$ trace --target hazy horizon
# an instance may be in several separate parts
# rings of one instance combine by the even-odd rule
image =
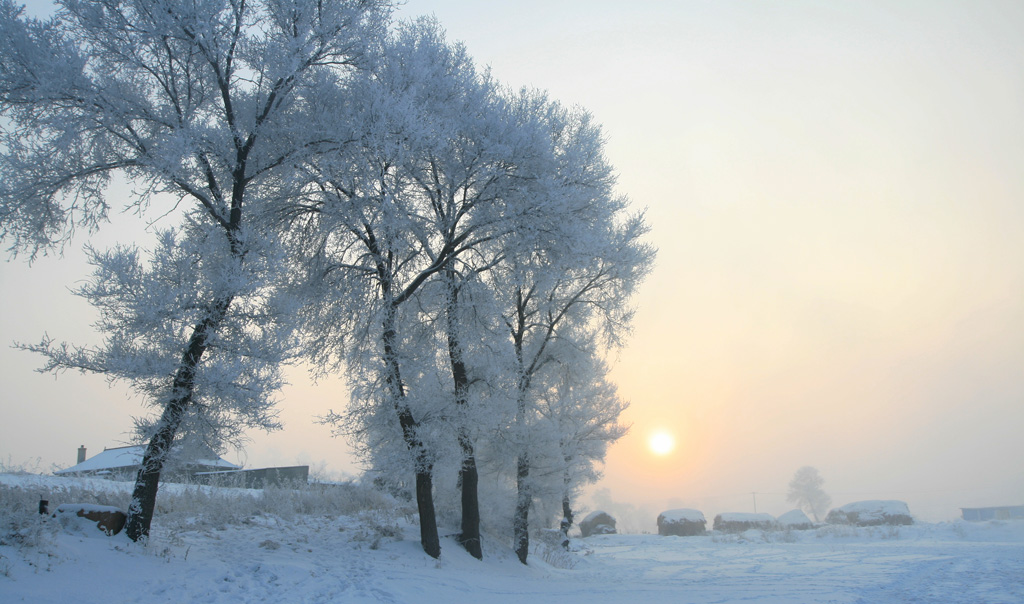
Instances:
[[[619,174],[618,190],[647,212],[658,264],[637,296],[634,331],[611,374],[630,406],[623,418],[633,429],[609,453],[603,479],[591,490],[654,514],[672,507],[694,507],[706,512],[785,512],[787,483],[802,465],[817,467],[835,506],[862,499],[902,499],[922,519],[951,519],[960,507],[1024,504],[1024,168],[1024,5],[1014,2],[648,2],[638,6],[607,2],[489,2],[409,0],[398,17],[435,13],[451,39],[464,41],[471,55],[508,86],[545,88],[553,99],[587,108],[604,127],[609,158]],[[142,408],[122,384],[109,389],[102,376],[33,374],[42,360],[4,345],[0,353],[5,382],[0,457],[6,463],[69,467],[80,444],[92,454],[124,442]],[[0,341],[37,342],[44,334],[81,345],[96,341],[91,308],[66,289],[87,276],[77,237],[64,258],[41,258],[30,269],[21,258],[0,265]],[[250,466],[309,464],[335,474],[358,472],[348,445],[312,418],[345,406],[347,394],[340,378],[313,386],[304,372],[293,369],[281,398],[282,433],[254,435],[244,457],[225,456]],[[142,229],[135,217],[118,217],[95,241],[98,246],[130,241]],[[676,448],[665,456],[652,454],[647,439],[659,429],[674,435]]]

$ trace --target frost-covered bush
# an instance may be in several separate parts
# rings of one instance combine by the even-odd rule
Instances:
[[[744,541],[740,533],[727,533],[713,530],[709,533],[712,543],[719,544],[735,544]]]
[[[772,530],[761,531],[763,541],[767,543],[794,543],[799,541],[798,536],[792,528],[778,526],[776,529]]]
[[[164,485],[156,502],[158,515],[155,525],[162,534],[173,540],[180,531],[206,528],[221,529],[231,525],[247,524],[259,517],[290,519],[300,516],[328,517],[353,516],[371,522],[371,532],[384,538],[397,537],[397,518],[413,515],[409,504],[400,504],[392,497],[374,488],[354,483],[315,483],[296,485],[292,488],[274,487],[261,490],[194,485]],[[0,545],[37,548],[52,544],[54,535],[61,529],[60,523],[38,514],[39,499],[47,499],[51,513],[60,505],[69,503],[124,507],[130,500],[132,484],[98,480],[58,479],[39,477],[15,486],[0,483]]]
[[[848,525],[826,525],[815,530],[815,536],[820,539],[845,539],[858,537],[859,533],[856,527]]]
[[[816,528],[814,535],[820,539],[842,539],[897,540],[901,539],[901,532],[900,525],[882,525],[860,526],[848,524],[831,524]]]
[[[23,485],[0,484],[0,544],[25,548],[47,550],[53,543],[53,538],[60,527],[59,522],[51,522],[49,515],[44,516],[39,513],[40,500],[47,500],[50,513],[63,503],[79,503],[118,507],[124,505],[128,498],[127,486],[122,490],[91,489],[86,482],[71,481],[66,484],[55,485],[40,481]],[[27,475],[19,472],[18,477]]]
[[[364,510],[357,515],[360,522],[360,527],[352,539],[357,542],[367,543],[370,550],[377,550],[383,542],[394,541],[401,541],[403,537],[402,531],[396,521],[395,515],[388,510]]]
[[[46,471],[42,466],[42,459],[38,457],[24,462],[18,463],[14,462],[9,455],[6,461],[0,459],[0,474],[9,474],[20,475],[39,474]]]
[[[47,516],[38,514],[39,500],[49,495],[45,493],[41,498],[39,491],[33,490],[29,491],[16,487],[0,485],[0,546],[13,546],[21,549],[28,548],[43,549],[51,545],[58,527],[57,523],[47,522]]]
[[[575,568],[581,560],[580,556],[576,553],[572,551],[568,551],[559,545],[554,546],[542,540],[538,540],[533,542],[531,549],[532,555],[538,557],[546,563],[555,568],[560,569],[571,570]]]
[[[266,505],[261,506],[259,500],[261,495],[259,491],[251,490],[190,485],[182,488],[162,488],[157,501],[157,510],[158,518],[154,524],[158,526],[180,529],[196,526],[205,525],[214,528],[223,528],[228,525],[241,523],[248,518],[267,512]]]
[[[163,489],[158,500],[158,524],[174,529],[181,529],[202,525],[218,528],[233,524],[242,524],[257,516],[272,516],[284,519],[291,519],[297,516],[353,516],[365,511],[386,512],[396,517],[410,513],[390,496],[374,488],[352,483],[333,484],[327,483],[313,483],[284,487],[269,487],[263,490],[231,488],[222,488],[200,485],[193,485],[178,489]]]

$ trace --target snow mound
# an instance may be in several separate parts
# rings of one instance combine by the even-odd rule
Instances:
[[[117,535],[124,527],[127,520],[127,514],[119,508],[111,506],[86,503],[65,503],[58,506],[52,516],[60,520],[61,524],[67,528],[75,527],[79,531],[85,526],[92,526],[108,536]]]
[[[86,503],[71,503],[59,505],[55,511],[55,514],[65,514],[82,512],[83,514],[98,513],[113,513],[117,512],[124,513],[121,509],[114,506],[101,505]]]

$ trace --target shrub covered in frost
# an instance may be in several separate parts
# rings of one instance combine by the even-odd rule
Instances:
[[[354,483],[315,483],[295,485],[291,488],[271,487],[261,490],[193,485],[164,485],[157,500],[158,514],[154,527],[160,530],[172,532],[202,527],[222,528],[228,525],[249,523],[254,517],[269,516],[286,519],[302,516],[336,517],[375,514],[384,537],[392,537],[394,519],[411,513],[390,496],[376,489]],[[58,522],[47,522],[38,513],[40,499],[46,499],[51,512],[63,504],[83,504],[124,508],[130,500],[132,483],[84,479],[54,479],[47,477],[30,477],[13,485],[0,482],[0,544],[35,547],[52,540],[52,536],[62,525]]]
[[[45,516],[39,514],[39,493],[35,490],[29,491],[16,487],[0,485],[0,546],[12,546],[20,548],[41,548],[52,543],[53,537],[58,527],[57,523],[48,523]]]
[[[85,483],[74,481],[56,485],[44,480],[35,481],[28,478],[23,484],[0,484],[0,545],[16,546],[20,548],[47,549],[53,542],[54,535],[61,526],[59,522],[51,522],[49,514],[45,515],[40,514],[40,500],[46,500],[48,512],[53,512],[60,504],[73,502],[106,506],[120,506],[128,501],[128,486],[121,490],[94,490],[87,487]]]

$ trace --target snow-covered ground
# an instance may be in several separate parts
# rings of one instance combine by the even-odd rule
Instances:
[[[121,535],[109,538],[87,526],[62,525],[36,544],[0,544],[0,602],[64,603],[179,602],[431,602],[462,603],[544,602],[600,604],[608,602],[769,603],[884,603],[888,602],[1018,604],[1024,601],[1024,522],[946,523],[874,528],[828,527],[815,530],[665,538],[654,535],[607,535],[574,540],[574,554],[537,545],[529,566],[521,565],[498,538],[487,539],[482,563],[465,554],[450,537],[444,540],[441,560],[429,559],[419,547],[416,527],[406,518],[371,510],[352,515],[296,514],[285,517],[262,513],[231,522],[155,523],[153,539],[147,548],[132,543]],[[53,478],[0,476],[0,485],[28,490],[48,484]]]

